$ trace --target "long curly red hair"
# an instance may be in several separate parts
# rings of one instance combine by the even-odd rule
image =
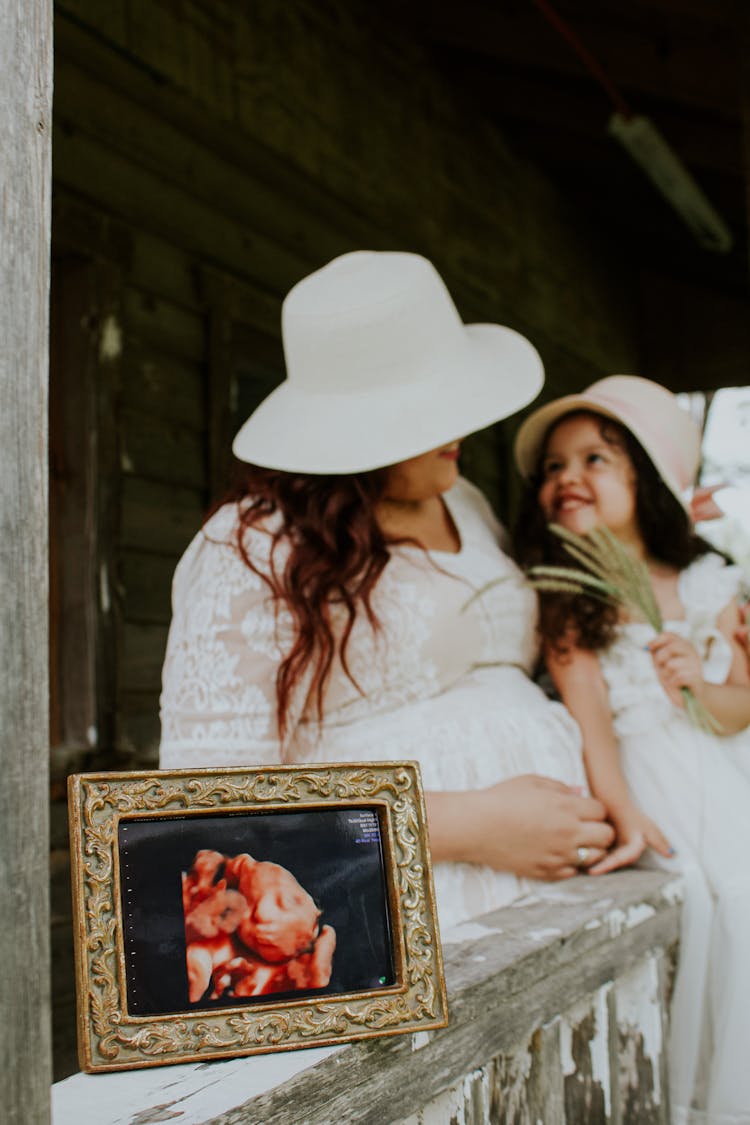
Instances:
[[[290,473],[237,463],[234,486],[222,501],[238,503],[236,546],[245,564],[267,584],[275,600],[288,608],[293,618],[295,637],[292,648],[280,664],[276,678],[277,715],[280,738],[286,733],[293,690],[312,665],[311,693],[315,701],[319,722],[323,717],[323,696],[335,656],[340,658],[343,669],[357,690],[361,690],[347,664],[347,647],[357,613],[363,610],[374,630],[380,627],[371,602],[373,590],[389,559],[388,543],[376,519],[376,507],[385,490],[387,469],[347,475],[311,475]],[[246,531],[261,527],[271,535],[270,569],[260,569],[248,551]],[[344,607],[344,628],[334,631],[331,615],[332,606]],[[275,567],[275,548],[281,542],[289,548],[282,569]]]

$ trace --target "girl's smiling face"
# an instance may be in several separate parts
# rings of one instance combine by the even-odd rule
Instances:
[[[613,434],[607,432],[607,420],[590,413],[576,413],[557,423],[547,436],[541,463],[541,482],[538,499],[546,519],[579,534],[584,534],[598,526],[605,526],[622,540],[641,547],[642,541],[636,518],[635,475],[632,463],[625,449]]]

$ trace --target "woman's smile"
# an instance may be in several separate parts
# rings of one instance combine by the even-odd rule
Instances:
[[[460,451],[460,443],[455,441],[389,467],[386,494],[386,500],[404,503],[413,503],[433,499],[452,488],[458,479],[458,462]]]
[[[455,447],[444,448],[439,451],[439,457],[448,461],[457,462],[460,455],[460,445],[456,443]]]

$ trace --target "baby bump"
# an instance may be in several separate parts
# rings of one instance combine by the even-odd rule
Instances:
[[[419,761],[426,789],[470,789],[482,787],[528,772],[556,778],[572,785],[585,785],[580,748],[580,734],[574,721],[562,705],[551,702],[520,668],[505,666],[478,669],[442,693],[384,713],[375,713],[350,724],[326,725],[320,737],[309,740],[302,753],[305,760],[351,761],[410,759]]]

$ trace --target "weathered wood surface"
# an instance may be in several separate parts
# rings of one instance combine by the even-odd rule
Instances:
[[[51,158],[52,10],[50,0],[11,0],[0,7],[0,402],[0,761],[0,965],[0,1078],[3,1120],[14,1125],[43,1125],[49,1114],[50,1051],[48,953],[48,825],[47,802],[48,754],[47,384]]]
[[[201,490],[126,476],[122,483],[122,520],[120,541],[121,547],[169,554],[176,560],[200,526],[205,506]]]
[[[632,871],[597,879],[581,878],[550,891],[548,900],[533,899],[469,922],[444,937],[450,1020],[446,1030],[394,1037],[332,1049],[294,1075],[295,1052],[284,1055],[111,1075],[76,1076],[54,1087],[54,1125],[130,1125],[136,1119],[146,1125],[178,1112],[181,1125],[326,1125],[336,1122],[384,1125],[409,1119],[409,1125],[443,1125],[452,1120],[470,1125],[543,1121],[545,1125],[572,1125],[649,1122],[669,1125],[664,1060],[665,980],[679,925],[679,883],[660,873]]]

